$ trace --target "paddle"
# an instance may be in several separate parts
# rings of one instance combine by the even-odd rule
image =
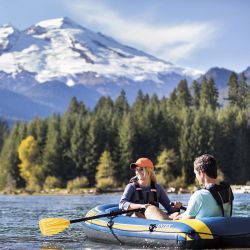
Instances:
[[[185,211],[187,208],[183,206],[182,206],[179,208]],[[173,206],[174,206],[174,202],[171,202],[170,205]]]
[[[135,212],[144,212],[145,210],[145,208],[140,208],[138,209],[129,210],[123,211],[121,210],[103,214],[77,219],[72,220],[68,220],[63,218],[45,218],[40,220],[39,223],[40,229],[42,234],[46,236],[47,236],[59,233],[68,228],[70,224],[76,223],[89,220],[94,219],[105,217],[110,217],[128,213]]]
[[[184,210],[185,212],[187,208],[183,206],[181,206],[180,209]]]

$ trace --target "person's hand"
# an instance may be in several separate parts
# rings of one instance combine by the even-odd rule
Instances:
[[[172,219],[175,220],[181,220],[182,218],[182,214],[180,214],[178,215],[173,217]]]
[[[171,219],[174,220],[181,214],[178,212],[176,212],[169,215],[170,220]]]
[[[145,208],[145,209],[151,205],[152,204],[141,204],[140,208]]]
[[[178,201],[174,202],[174,206],[173,204],[174,208],[179,209],[182,207],[182,203]]]

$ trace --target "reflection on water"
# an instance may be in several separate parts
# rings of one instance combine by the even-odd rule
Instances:
[[[68,219],[75,219],[80,218],[90,209],[97,205],[111,203],[118,203],[121,194],[114,194],[110,195],[60,196],[0,196],[0,219],[1,223],[0,230],[0,249],[7,249],[28,250],[39,249],[43,250],[52,249],[131,249],[128,247],[120,247],[117,245],[107,245],[100,243],[89,242],[86,238],[81,223],[72,224],[68,229],[57,235],[45,237],[40,234],[38,223],[41,218],[50,217],[62,217]],[[247,217],[250,213],[250,194],[236,194],[235,197],[233,215]],[[183,202],[183,204],[187,204],[190,195],[186,194],[181,195],[169,195],[171,200],[179,200]]]

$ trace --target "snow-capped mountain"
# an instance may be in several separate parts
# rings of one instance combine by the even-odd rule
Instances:
[[[121,89],[124,89],[130,102],[134,99],[139,88],[146,93],[155,93],[161,96],[169,94],[180,80],[185,78],[190,81],[199,77],[202,72],[188,68],[179,67],[136,49],[123,45],[111,38],[100,33],[96,33],[81,26],[68,18],[60,18],[58,19],[46,20],[33,25],[22,32],[10,25],[5,25],[0,27],[0,90],[8,90],[25,96],[33,101],[56,112],[63,112],[67,106],[72,95],[82,100],[89,106],[93,106],[101,95],[109,95],[114,98],[119,95]]]

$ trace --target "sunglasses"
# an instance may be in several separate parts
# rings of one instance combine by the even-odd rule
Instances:
[[[143,172],[144,170],[144,168],[142,167],[137,168],[139,167],[135,168],[135,171],[139,172]]]

